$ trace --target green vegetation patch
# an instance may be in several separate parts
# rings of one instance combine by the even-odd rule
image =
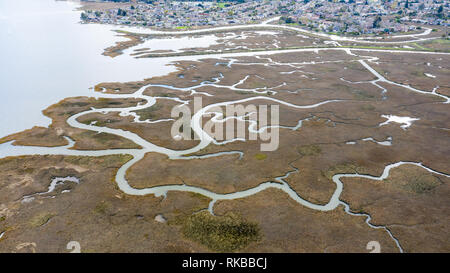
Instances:
[[[432,190],[440,185],[440,182],[435,180],[426,179],[422,179],[418,179],[413,181],[409,181],[406,186],[405,188],[406,188],[414,192],[419,194],[426,193]]]
[[[267,156],[266,154],[259,153],[254,156],[256,158],[254,159],[260,160],[264,160],[268,157]]]
[[[101,166],[106,167],[119,167],[123,165],[129,161],[133,158],[131,155],[125,154],[121,154],[119,155],[115,155],[99,157],[79,156],[69,156],[64,158],[65,162],[79,166],[89,166],[93,164],[97,165],[100,163]]]
[[[33,227],[38,227],[42,226],[50,221],[50,219],[54,217],[56,215],[51,213],[45,212],[43,212],[33,217],[30,221],[30,225]]]
[[[431,40],[433,44],[434,43],[441,44],[445,44],[450,46],[450,39],[448,38],[444,38],[446,39],[439,39]]]
[[[358,62],[352,61],[348,61],[350,62],[345,63],[345,65],[348,69],[360,71],[366,71],[366,68]]]
[[[121,139],[121,137],[107,133],[102,132],[97,134],[90,131],[82,134],[82,135],[86,137],[89,137],[99,143],[104,144],[114,141],[120,141]]]
[[[93,163],[92,162],[93,158],[92,157],[82,156],[69,156],[64,158],[64,161],[68,163],[77,165],[78,166],[88,166]]]
[[[107,202],[103,201],[97,204],[93,210],[93,212],[100,214],[106,214],[107,210],[109,206]]]
[[[177,95],[173,93],[159,93],[155,96],[160,97],[177,97]]]
[[[304,145],[306,146],[301,146],[298,148],[298,152],[303,156],[313,156],[321,153],[321,149],[319,146],[315,145]]]
[[[19,174],[23,175],[24,174],[31,174],[36,170],[33,168],[22,168],[17,170]]]
[[[131,155],[125,154],[121,154],[119,155],[109,156],[101,158],[101,165],[105,167],[117,166],[121,166],[123,165],[132,159],[133,159],[133,156]]]
[[[65,108],[70,107],[84,107],[89,105],[91,103],[85,102],[64,102],[60,104],[62,105],[61,106]]]
[[[249,95],[250,93],[251,92],[243,91],[235,91],[236,94],[243,95]]]
[[[94,90],[97,92],[101,92],[103,88],[99,83],[98,85],[96,85],[94,86]]]
[[[426,78],[426,75],[423,73],[426,73],[422,70],[424,69],[418,69],[416,70],[411,72],[412,75],[416,78]]]
[[[250,89],[264,88],[268,86],[265,83],[261,82],[250,82],[248,83],[247,84],[247,88]]]
[[[368,104],[370,105],[363,105],[359,108],[363,111],[368,112],[374,111],[376,108],[372,105]]]
[[[203,202],[206,202],[208,205],[211,200],[207,197],[201,194],[197,193],[191,192],[189,195],[193,198],[197,199]]]
[[[385,182],[391,184],[400,189],[418,194],[424,194],[430,192],[443,183],[436,177],[431,174],[419,174],[414,171],[407,171],[403,177],[394,179],[389,179]]]
[[[258,241],[260,238],[260,231],[257,224],[248,222],[241,218],[233,214],[229,214],[225,216],[214,216],[207,212],[202,212],[190,216],[186,218],[183,224],[182,229],[183,234],[188,238],[202,244],[215,251],[224,252],[230,252],[238,250],[247,246],[252,242]]]
[[[108,124],[112,124],[115,123],[120,122],[120,120],[112,119],[98,120],[100,119],[92,118],[94,119],[89,119],[85,121],[82,121],[83,124],[89,125],[94,122],[96,123],[92,125],[94,125],[98,127],[107,127]]]
[[[135,111],[136,114],[140,117],[140,121],[142,121],[150,119],[154,119],[156,116],[155,111],[159,110],[163,107],[161,105],[157,104],[147,108]]]
[[[117,105],[122,105],[123,103],[119,101],[106,98],[98,98],[96,102],[95,101],[96,107],[103,108],[112,106]]]
[[[360,90],[356,90],[354,91],[353,92],[353,96],[355,99],[362,100],[371,99],[375,98],[375,96],[366,92],[367,91]]]
[[[448,52],[450,49],[450,40],[447,38],[443,38],[441,39],[435,39],[421,42],[417,43],[413,43],[413,47],[414,46],[422,50],[434,50]]]

